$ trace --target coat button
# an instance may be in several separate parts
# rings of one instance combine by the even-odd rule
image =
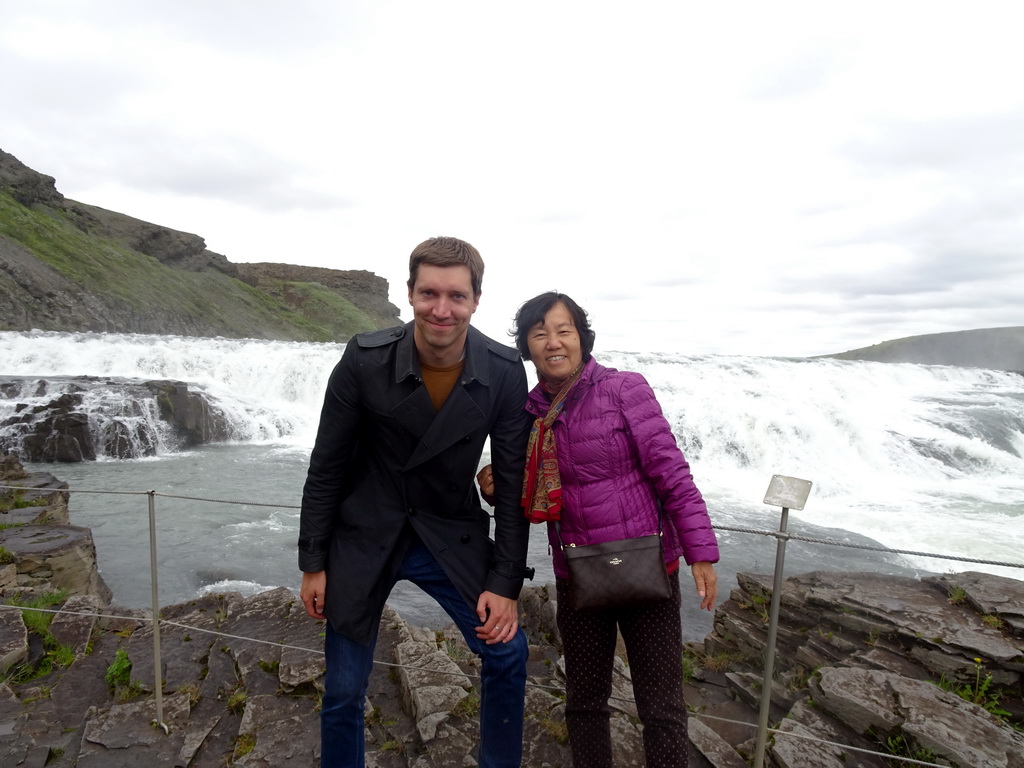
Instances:
[[[469,534],[463,534],[460,538],[461,543],[463,544],[467,544],[469,543],[471,538]]]
[[[409,507],[408,512],[409,516],[415,516],[416,514],[416,509],[413,507]]]

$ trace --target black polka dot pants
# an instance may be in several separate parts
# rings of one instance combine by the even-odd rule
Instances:
[[[608,700],[611,693],[613,660],[618,628],[625,643],[639,717],[642,723],[647,768],[685,768],[688,763],[687,715],[683,697],[682,644],[680,610],[679,571],[670,575],[673,597],[660,603],[623,609],[577,612],[570,607],[567,580],[557,579],[557,622],[563,644],[567,677],[566,719],[574,768],[612,768],[612,757]]]

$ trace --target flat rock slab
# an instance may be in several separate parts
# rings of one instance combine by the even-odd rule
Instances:
[[[932,751],[937,756],[964,766],[985,766],[989,768],[1020,768],[1024,763],[1024,735],[1000,724],[983,709],[926,681],[912,680],[886,671],[846,668],[819,669],[819,677],[812,681],[815,702],[848,726],[863,735],[875,732],[891,735],[903,734],[921,747]]]
[[[52,556],[66,551],[84,546],[93,547],[93,542],[91,529],[72,525],[25,525],[17,527],[0,530],[0,542],[8,549],[16,552],[22,557]]]

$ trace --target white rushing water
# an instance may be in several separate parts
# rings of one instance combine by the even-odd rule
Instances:
[[[779,511],[761,504],[770,479],[776,473],[811,480],[814,485],[805,510],[790,513],[790,531],[836,529],[867,537],[887,547],[1015,563],[1024,562],[1024,376],[979,369],[807,359],[598,352],[602,364],[644,373],[654,389],[705,496],[715,525],[776,529]],[[0,333],[0,374],[28,377],[71,375],[181,380],[211,395],[230,417],[236,439],[232,444],[178,452],[163,448],[155,458],[42,467],[76,488],[162,492],[222,499],[297,505],[328,375],[343,351],[343,345],[116,334],[14,333]],[[186,511],[164,513],[161,521],[162,583],[173,601],[208,587],[295,585],[296,510],[245,506],[192,506]],[[73,522],[93,527],[105,575],[120,601],[132,603],[148,581],[139,574],[114,577],[108,560],[147,556],[144,525],[126,526],[119,497],[72,496]],[[1024,579],[1022,569],[910,557],[903,564],[920,571],[981,570]],[[774,539],[752,547],[741,534],[725,532],[723,545],[770,573]],[[819,549],[806,563],[808,567],[834,567],[837,560],[857,559],[851,550]],[[535,536],[532,561],[544,575],[547,557],[543,536]],[[0,423],[12,413],[16,401],[0,399]]]

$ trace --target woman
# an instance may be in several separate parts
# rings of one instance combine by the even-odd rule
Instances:
[[[713,564],[720,559],[716,539],[701,495],[650,386],[640,374],[603,367],[591,355],[595,337],[585,311],[566,295],[549,291],[530,300],[518,310],[513,331],[521,356],[536,366],[539,382],[529,395],[526,409],[537,418],[528,453],[524,493],[525,514],[536,522],[547,519],[558,598],[557,622],[563,644],[567,679],[566,721],[575,768],[609,768],[612,764],[608,701],[618,629],[625,642],[637,708],[642,724],[647,767],[687,766],[688,742],[683,683],[679,575],[680,555],[690,566],[702,609],[712,610],[718,592]],[[559,520],[561,543],[578,546],[654,534],[661,528],[672,597],[659,602],[616,609],[577,611],[570,604],[568,574],[554,520]],[[481,488],[487,491],[487,467],[481,473]]]

